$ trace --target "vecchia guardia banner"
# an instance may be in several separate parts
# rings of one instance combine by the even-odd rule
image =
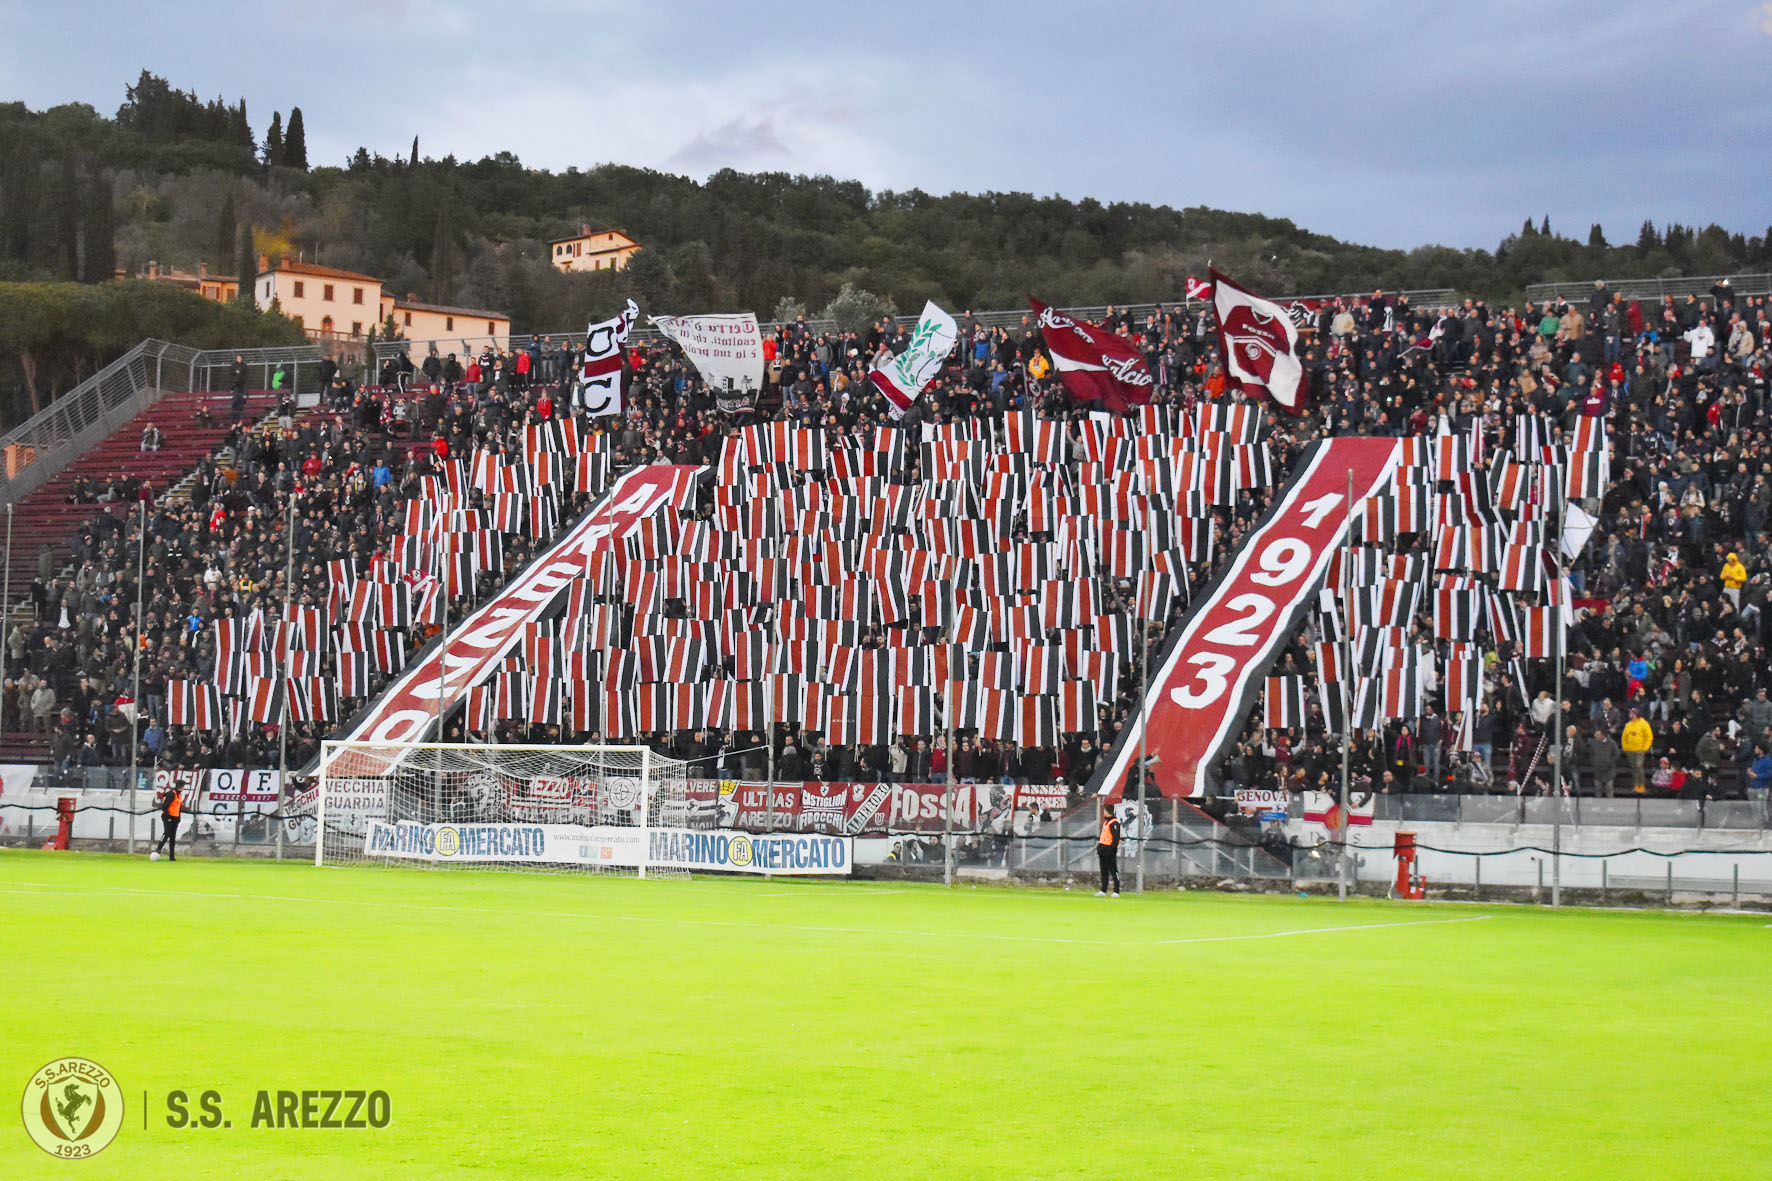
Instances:
[[[756,316],[751,313],[681,316],[652,316],[651,323],[682,348],[720,400],[724,410],[749,408],[762,385],[764,366],[760,332]]]
[[[867,379],[887,398],[892,418],[900,418],[938,372],[952,350],[958,335],[957,325],[953,317],[931,301],[926,304],[909,346],[891,361],[870,371]]]

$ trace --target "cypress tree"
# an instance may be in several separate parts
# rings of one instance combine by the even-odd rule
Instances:
[[[263,162],[268,167],[274,167],[282,164],[283,144],[282,118],[280,112],[275,112],[266,136],[263,155]]]
[[[453,225],[446,207],[439,210],[438,218],[434,229],[429,268],[433,298],[440,303],[449,303],[453,300],[455,275],[459,265]]]
[[[80,196],[73,158],[70,150],[62,153],[56,197],[56,277],[72,281],[79,277],[79,232]]]
[[[284,138],[282,156],[282,162],[285,166],[301,170],[308,169],[308,161],[305,143],[305,130],[302,113],[299,107],[294,107],[291,112]]]
[[[112,184],[101,174],[93,177],[87,188],[84,204],[84,252],[81,280],[88,283],[102,283],[113,278],[116,270],[115,227]]]
[[[237,298],[241,303],[251,305],[255,303],[253,290],[258,270],[251,225],[241,225],[238,230],[237,265],[239,292]]]
[[[229,192],[225,196],[217,222],[215,243],[211,263],[218,274],[224,273],[234,257],[237,239],[237,223],[236,208],[233,193]]]

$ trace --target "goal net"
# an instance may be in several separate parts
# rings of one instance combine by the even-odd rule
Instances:
[[[315,865],[365,864],[517,869],[545,872],[607,872],[646,875],[662,872],[648,850],[661,834],[676,834],[679,848],[684,835],[707,825],[707,818],[689,813],[684,763],[639,746],[556,746],[326,741],[322,748],[314,809]]]

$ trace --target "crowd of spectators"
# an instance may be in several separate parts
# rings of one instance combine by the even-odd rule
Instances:
[[[1599,522],[1574,571],[1583,604],[1570,638],[1563,739],[1552,737],[1548,662],[1526,661],[1527,685],[1513,685],[1506,645],[1495,646],[1472,757],[1453,753],[1454,727],[1437,692],[1426,717],[1357,738],[1352,759],[1378,791],[1543,790],[1549,761],[1560,758],[1580,790],[1701,794],[1764,790],[1772,775],[1772,704],[1766,698],[1767,521],[1772,509],[1766,298],[1728,291],[1645,307],[1596,287],[1590,302],[1494,309],[1472,299],[1455,308],[1419,309],[1383,293],[1311,308],[1303,323],[1311,414],[1268,417],[1277,471],[1309,441],[1330,433],[1421,434],[1477,422],[1492,447],[1506,445],[1517,416],[1540,416],[1570,428],[1578,415],[1601,415],[1612,432],[1613,484],[1594,509]],[[516,352],[428,352],[365,372],[323,372],[318,406],[297,411],[292,401],[257,424],[244,419],[244,366],[214,411],[235,422],[221,451],[200,465],[189,498],[145,497],[141,710],[131,697],[138,524],[136,490],[121,481],[75,494],[105,505],[80,531],[65,569],[45,553],[29,595],[36,619],[8,634],[3,726],[52,730],[56,765],[141,765],[275,766],[281,738],[275,723],[206,731],[164,724],[167,679],[212,674],[214,619],[282,608],[288,502],[296,486],[294,601],[324,603],[330,560],[349,557],[360,569],[392,542],[405,504],[439,460],[482,446],[513,449],[521,426],[573,414],[574,342],[539,340]],[[766,336],[767,384],[754,408],[728,411],[674,348],[656,340],[631,346],[623,415],[582,419],[586,434],[612,433],[618,468],[647,462],[714,463],[732,429],[768,417],[864,436],[894,421],[864,375],[878,358],[906,347],[912,325],[886,319],[861,332],[817,331],[798,321]],[[1002,414],[1025,407],[1072,422],[1088,414],[1050,374],[1033,319],[990,327],[965,314],[955,355],[899,426]],[[711,773],[825,779],[941,777],[948,768],[939,735],[853,751],[780,727],[774,735],[709,731],[644,737]],[[1209,314],[1195,304],[1134,314],[1110,308],[1105,322],[1140,346],[1157,380],[1153,401],[1180,406],[1227,395]],[[1096,732],[1035,750],[957,735],[957,778],[1082,784],[1136,710],[1136,653]],[[1339,776],[1340,746],[1316,724],[1292,733],[1262,732],[1255,718],[1221,773],[1223,786],[1308,786]],[[1225,560],[1274,494],[1260,489],[1221,513],[1216,562]],[[297,723],[288,738],[291,767],[311,759],[324,726]],[[505,569],[515,570],[550,538],[508,538]],[[585,736],[506,723],[500,738],[583,740]],[[487,577],[450,610],[455,617],[496,588]],[[1302,643],[1285,657],[1302,669],[1311,657]],[[422,627],[405,638],[414,651],[430,637]],[[581,493],[560,517],[569,522],[586,501]]]

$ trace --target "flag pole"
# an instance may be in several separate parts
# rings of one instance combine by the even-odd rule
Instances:
[[[1354,731],[1352,714],[1351,611],[1349,601],[1351,590],[1353,476],[1351,469],[1347,476],[1347,491],[1345,531],[1341,580],[1342,618],[1342,647],[1341,692],[1343,707],[1343,724],[1341,770],[1341,792],[1339,816],[1340,861],[1338,869],[1338,900],[1346,901],[1349,885],[1348,880],[1351,859],[1348,848],[1351,821],[1350,764],[1351,745]]]
[[[1564,544],[1568,495],[1567,473],[1559,473],[1562,484],[1558,501],[1558,513],[1556,579],[1551,596],[1555,606],[1551,621],[1556,630],[1554,694],[1555,698],[1552,743],[1555,756],[1552,768],[1553,824],[1552,857],[1552,909],[1559,909],[1561,904],[1560,861],[1564,782],[1564,761],[1566,753],[1561,746],[1563,731],[1563,687],[1566,641],[1564,614],[1571,607],[1564,599],[1564,575],[1566,559]]]
[[[6,507],[7,520],[4,569],[0,573],[0,643],[7,641],[13,626],[12,617],[13,613],[10,600],[10,567],[12,555],[12,540],[14,505],[9,502]],[[29,729],[27,708],[21,706],[19,713],[20,729]],[[0,730],[4,729],[3,699],[0,699]]]
[[[289,501],[286,535],[286,562],[283,613],[285,639],[282,656],[283,685],[281,723],[279,727],[279,774],[277,792],[275,846],[276,860],[281,861],[283,852],[283,826],[281,814],[288,772],[287,751],[290,714],[290,684],[288,675],[292,660],[293,625],[290,616],[293,594],[293,570],[295,546],[296,504],[300,489],[292,486]],[[236,809],[236,846],[244,823],[245,785],[242,781]]]
[[[437,809],[441,807],[443,792],[444,759],[441,744],[445,741],[444,726],[444,702],[448,687],[448,670],[447,663],[451,621],[450,600],[451,582],[454,572],[453,496],[449,489],[447,474],[445,470],[439,473],[442,505],[441,526],[444,532],[444,564],[439,589],[443,613],[442,631],[439,642],[439,677],[435,702],[436,748],[434,791]],[[432,817],[433,823],[444,818],[434,808]]]
[[[1145,788],[1148,765],[1149,679],[1150,636],[1148,623],[1141,609],[1139,613],[1140,635],[1140,746],[1137,778],[1138,790],[1135,802],[1138,839],[1136,874],[1136,893],[1144,894],[1146,859],[1146,821]],[[1154,496],[1147,468],[1146,485],[1146,521],[1145,555],[1148,556],[1154,535]],[[1135,606],[1143,607],[1135,599]]]
[[[953,733],[951,710],[944,709],[944,740],[947,748],[946,771],[946,786],[944,796],[944,885],[950,887],[954,884],[955,861],[953,847],[953,817],[956,793],[955,776],[955,754],[952,741]],[[948,696],[952,696],[950,679]]]
[[[779,643],[781,603],[775,600],[771,605],[771,620],[768,645],[766,649],[762,677],[765,711],[765,724],[763,732],[766,764],[765,786],[766,802],[766,831],[773,834],[775,821],[774,787],[776,768],[774,737],[775,717],[773,685],[771,670]],[[774,591],[771,587],[771,597],[774,598]]]
[[[143,616],[143,601],[145,574],[146,499],[138,499],[138,560],[137,587],[132,644],[133,648],[132,697],[133,716],[131,720],[132,732],[129,792],[129,830],[126,848],[127,853],[134,853],[140,739],[134,728],[139,725]],[[11,510],[9,505],[9,527],[11,518]]]

